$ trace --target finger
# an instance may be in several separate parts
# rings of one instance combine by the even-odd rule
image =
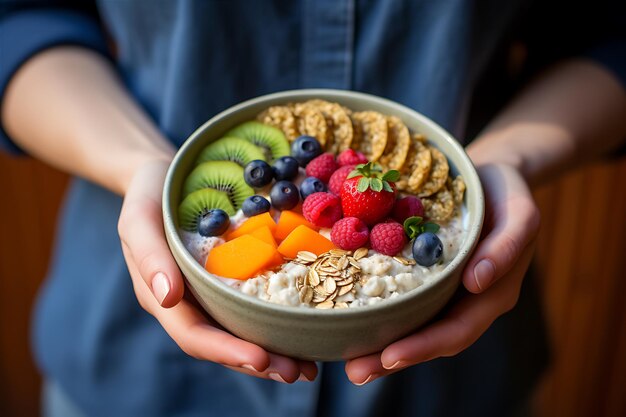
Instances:
[[[227,368],[239,373],[263,379],[271,379],[268,372],[259,372],[253,369],[246,367],[238,367],[227,365],[223,365]]]
[[[278,382],[287,383],[295,382],[291,380],[287,381],[280,373],[273,361],[265,371],[261,372],[256,371],[249,368],[239,368],[230,366],[226,366],[230,369],[247,375],[265,379],[271,379]],[[299,365],[300,371],[297,381],[303,381],[312,382],[315,378],[317,374],[317,368],[314,362],[296,360],[296,363]]]
[[[293,383],[300,377],[300,368],[298,362],[294,359],[286,357],[281,355],[270,353],[271,362],[268,368],[268,376],[275,381],[286,383]]]
[[[138,274],[138,268],[132,261],[128,265],[137,297],[149,312],[154,315],[164,329],[185,353],[195,358],[230,366],[248,368],[257,372],[264,372],[270,364],[270,355],[262,348],[252,343],[242,340],[223,330],[214,327],[200,311],[184,298],[175,306],[167,309],[161,307],[152,295],[145,282]],[[291,377],[291,373],[286,373],[287,378]]]
[[[526,184],[522,178],[512,168],[490,166],[486,166],[479,169],[485,190],[487,214],[485,235],[465,267],[463,274],[463,284],[471,293],[479,293],[486,290],[498,279],[508,272],[516,262],[525,247],[536,238],[539,229],[540,215]]]
[[[298,360],[300,371],[300,376],[297,380],[305,380],[311,382],[315,380],[318,374],[318,370],[317,366],[314,362],[310,361]]]
[[[394,372],[396,371],[383,368],[381,361],[381,352],[376,353],[356,358],[355,358],[346,362],[345,369],[346,374],[352,383],[359,386],[363,385]]]
[[[490,289],[479,295],[470,294],[463,299],[441,320],[434,323],[415,333],[388,346],[381,354],[381,363],[385,369],[398,369],[444,356],[453,356],[470,346],[482,335],[497,317],[513,308],[517,301],[521,284],[524,274],[528,267],[534,247],[531,245],[525,249],[519,261],[504,279],[499,280]]]
[[[123,246],[138,268],[138,272],[151,290],[155,299],[164,307],[172,307],[180,301],[184,292],[184,284],[182,276],[165,240],[161,210],[162,178],[165,174],[162,166],[147,167],[129,186],[120,215],[118,230]]]

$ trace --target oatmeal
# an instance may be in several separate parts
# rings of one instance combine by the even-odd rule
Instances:
[[[428,283],[455,258],[467,232],[463,224],[463,199],[466,186],[461,176],[454,176],[445,155],[418,132],[411,132],[398,117],[367,111],[354,112],[336,103],[311,100],[307,102],[274,106],[259,114],[257,121],[244,122],[203,150],[201,159],[185,182],[179,213],[180,236],[189,252],[214,277],[242,293],[268,302],[287,306],[323,309],[359,308],[402,296]]]

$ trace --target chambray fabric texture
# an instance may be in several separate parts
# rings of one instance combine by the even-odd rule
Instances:
[[[39,51],[59,44],[74,44],[96,50],[112,58],[129,91],[150,114],[160,129],[178,146],[198,126],[218,112],[245,99],[280,90],[310,87],[325,87],[363,91],[393,99],[427,115],[459,137],[464,138],[471,94],[485,67],[529,5],[524,0],[475,2],[461,0],[407,1],[337,0],[265,1],[146,1],[25,1],[0,4],[0,95],[21,63]],[[431,361],[361,387],[352,386],[344,374],[343,363],[320,363],[320,375],[314,383],[281,384],[245,376],[211,363],[199,362],[185,355],[152,317],[137,304],[120,248],[116,226],[122,199],[87,181],[75,179],[69,189],[61,216],[51,270],[39,297],[33,323],[34,354],[42,371],[74,406],[88,416],[381,416],[505,416],[521,402],[545,364],[546,352],[535,292],[526,284],[518,308],[498,320],[476,344],[456,357]],[[3,133],[0,145],[12,152],[20,151]],[[619,61],[611,68],[620,75]]]

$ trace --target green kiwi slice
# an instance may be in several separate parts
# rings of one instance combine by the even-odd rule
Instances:
[[[183,185],[183,195],[186,196],[195,191],[204,188],[211,188],[216,190],[225,192],[235,210],[239,209],[245,199],[254,194],[254,190],[244,181],[243,167],[232,161],[208,161],[196,166],[186,179]]]
[[[197,232],[199,219],[209,211],[213,209],[222,209],[230,216],[234,215],[236,211],[230,201],[226,193],[210,188],[204,188],[193,192],[186,196],[180,204],[178,210],[179,227],[185,230],[193,232]]]
[[[290,146],[285,136],[282,131],[274,127],[255,121],[249,121],[237,126],[228,132],[225,136],[233,136],[245,139],[255,145],[265,149],[273,161],[281,157],[290,155]]]
[[[196,162],[197,165],[204,162],[218,160],[235,162],[243,167],[252,160],[265,160],[263,149],[242,138],[234,137],[223,137],[205,147],[201,152]]]

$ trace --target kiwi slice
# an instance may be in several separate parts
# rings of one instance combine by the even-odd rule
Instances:
[[[226,193],[210,188],[204,188],[193,192],[186,196],[180,204],[178,209],[179,227],[185,230],[193,232],[197,232],[199,219],[209,211],[213,209],[222,209],[230,216],[234,215],[236,211],[230,201]]]
[[[208,161],[222,160],[223,161],[233,161],[243,167],[252,160],[265,160],[265,156],[262,149],[248,141],[244,139],[236,137],[223,137],[205,147],[201,152],[196,162],[198,164]]]
[[[225,192],[236,211],[240,208],[244,200],[250,196],[254,195],[254,191],[244,180],[244,171],[242,167],[236,163],[231,161],[208,161],[201,164],[194,168],[185,181],[183,188],[183,195],[186,196],[195,191],[204,188],[211,188],[216,190]]]
[[[225,136],[233,136],[242,138],[264,149],[269,155],[271,160],[275,160],[281,157],[290,155],[290,146],[285,136],[282,131],[274,127],[255,121],[249,121],[237,126],[228,132]]]

